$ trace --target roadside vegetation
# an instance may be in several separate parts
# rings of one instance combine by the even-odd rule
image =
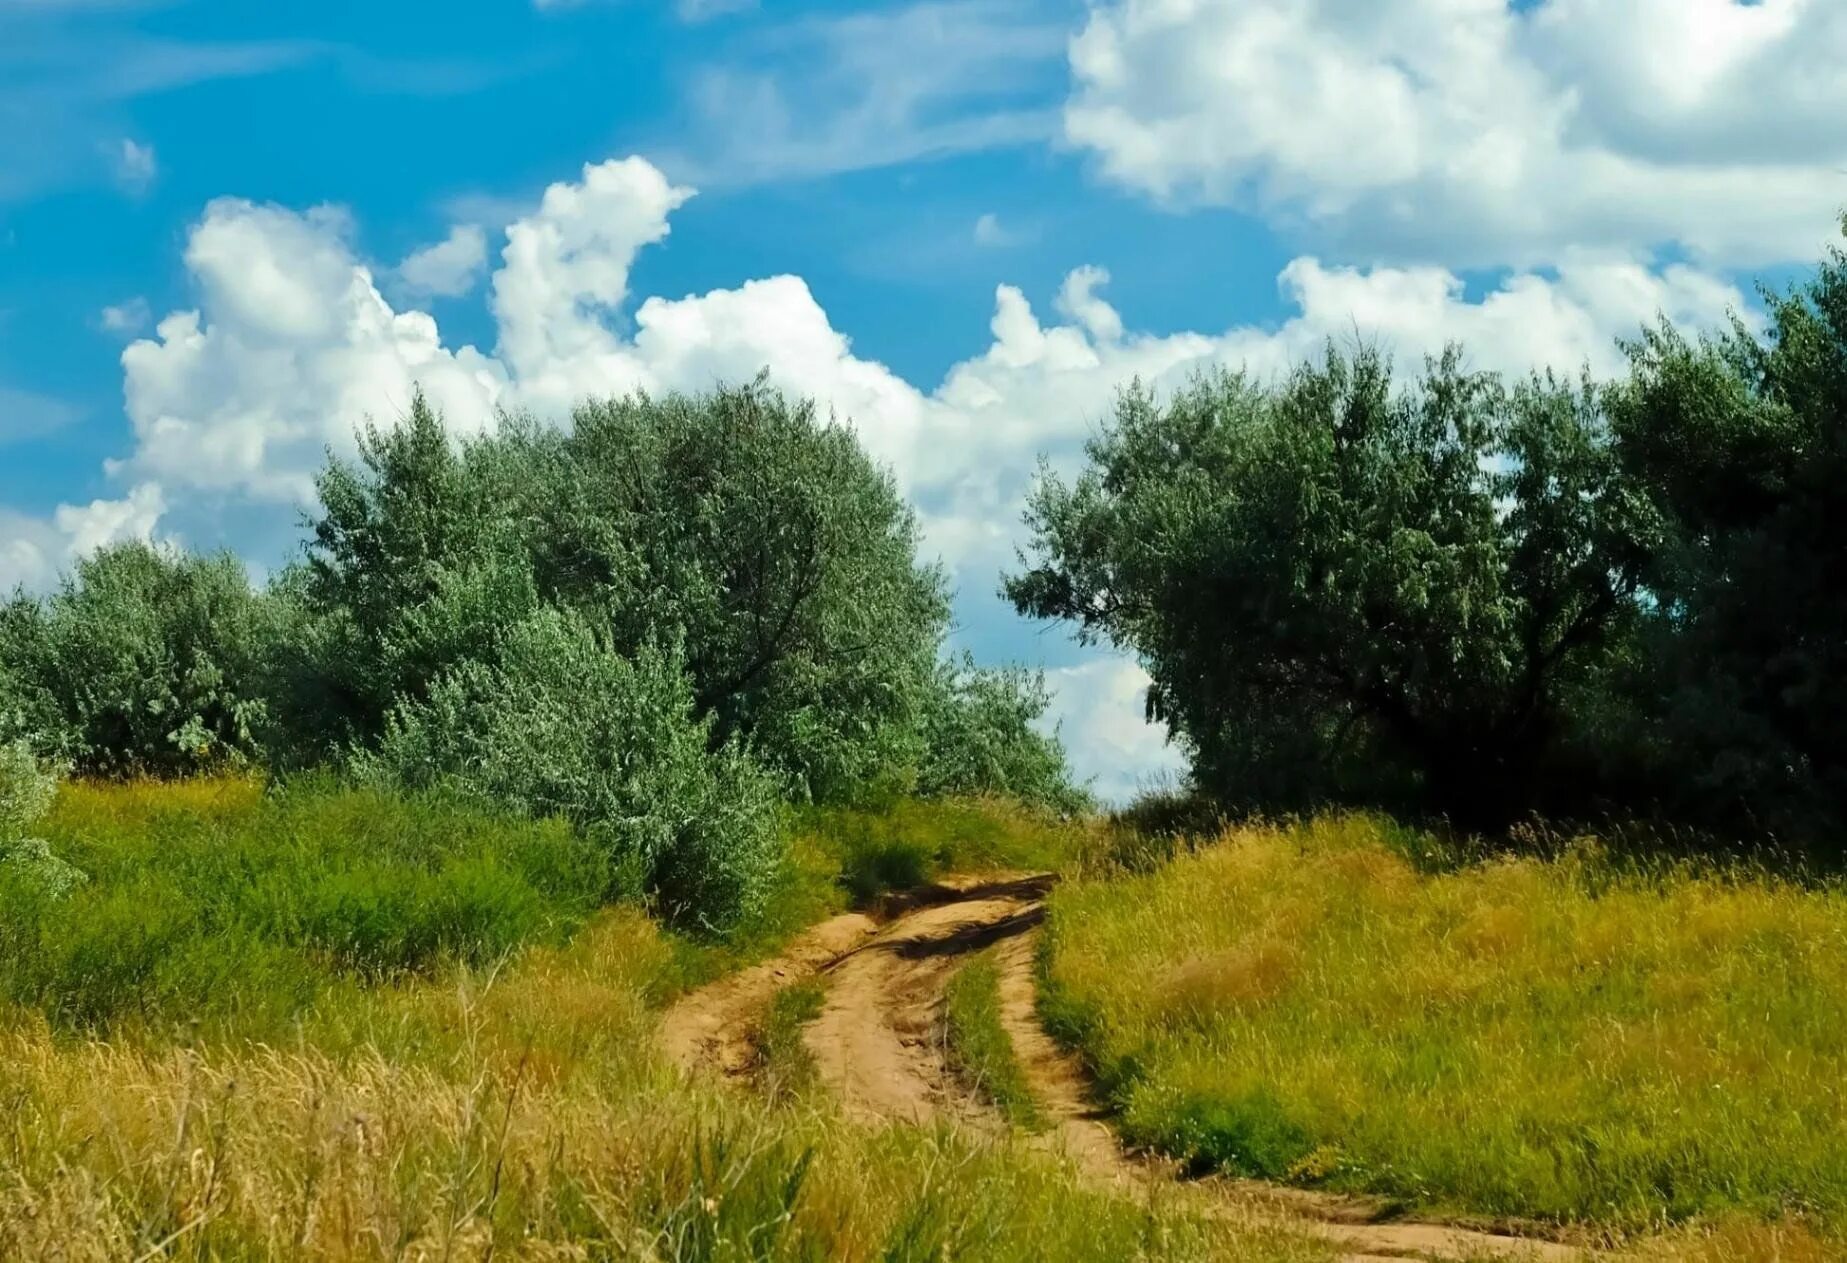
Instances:
[[[770,1101],[783,1101],[801,1095],[814,1085],[817,1073],[814,1059],[803,1041],[803,1029],[820,1015],[825,1001],[825,988],[817,979],[809,978],[784,986],[772,996],[750,1037],[755,1058],[751,1070],[758,1090]]]
[[[861,1130],[814,1111],[769,1108],[749,1096],[690,1083],[660,1067],[653,1052],[651,1000],[675,982],[674,950],[657,925],[631,907],[599,912],[566,947],[533,949],[503,967],[452,967],[425,981],[326,992],[278,1043],[64,1039],[35,1014],[13,1011],[0,1029],[0,1084],[10,1119],[0,1154],[0,1257],[80,1260],[270,1258],[355,1260],[445,1257],[928,1260],[962,1258],[1323,1260],[1331,1253],[1307,1237],[1253,1224],[1206,1222],[1135,1198],[1086,1189],[1048,1155],[916,1129]]]
[[[1837,1087],[1847,1075],[1847,894],[1837,884],[1799,885],[1752,867],[1619,859],[1588,837],[1562,844],[1555,859],[1512,856],[1445,864],[1433,839],[1367,815],[1326,815],[1297,825],[1235,827],[1147,873],[1066,883],[1051,896],[1045,1010],[1056,1029],[1081,1048],[1118,1106],[1124,1135],[1206,1169],[1389,1197],[1413,1207],[1579,1222],[1636,1231],[1731,1214],[1803,1220],[1835,1241],[1847,1240],[1847,1108]]]
[[[990,1102],[1014,1125],[1033,1130],[1042,1122],[1030,1088],[1002,1020],[998,969],[990,953],[975,957],[955,972],[945,989],[944,1032],[949,1064],[977,1095]]]
[[[1026,561],[1005,587],[1020,611],[1137,655],[1152,677],[1148,706],[1190,756],[1189,785],[1215,810],[1240,817],[1360,806],[1518,843],[1511,827],[1533,818],[1654,823],[1675,847],[1840,865],[1847,855],[1847,577],[1837,522],[1847,520],[1847,255],[1837,249],[1812,277],[1787,292],[1766,292],[1764,320],[1700,340],[1661,324],[1630,345],[1630,371],[1607,383],[1547,374],[1514,381],[1470,368],[1465,348],[1433,348],[1425,372],[1405,382],[1380,348],[1335,349],[1279,380],[1214,373],[1164,397],[1140,385],[1126,389],[1074,480],[1047,474],[1031,500]]]

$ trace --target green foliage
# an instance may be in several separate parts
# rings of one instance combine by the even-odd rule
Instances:
[[[1088,795],[1072,784],[1059,740],[1034,728],[1050,701],[1042,674],[1019,668],[983,669],[966,656],[959,662],[946,660],[937,670],[935,688],[923,713],[922,731],[924,752],[917,779],[917,792],[932,796],[999,796],[1069,814],[1084,811],[1091,805]]]
[[[28,744],[21,739],[0,744],[0,840],[16,838],[42,817],[55,797],[57,790],[57,777],[44,769]]]
[[[1380,354],[1366,349],[1350,359],[1335,352],[1272,389],[1228,374],[1200,379],[1164,406],[1138,388],[1120,398],[1115,423],[1089,444],[1090,468],[1071,486],[1047,474],[1030,502],[1033,564],[1005,586],[1022,613],[1072,621],[1085,638],[1104,638],[1140,654],[1153,675],[1149,706],[1195,754],[1195,776],[1224,800],[1245,807],[1296,808],[1327,800],[1370,800],[1431,807],[1473,824],[1500,824],[1533,805],[1570,755],[1569,698],[1631,615],[1643,557],[1633,544],[1647,517],[1625,486],[1591,391],[1540,378],[1509,389],[1448,353],[1411,389],[1398,391]]]
[[[20,883],[42,898],[58,899],[88,879],[83,872],[54,855],[44,840],[26,836],[26,830],[39,821],[57,794],[57,776],[43,766],[26,740],[0,742],[0,880]]]
[[[675,920],[722,929],[753,913],[768,895],[782,852],[774,782],[732,744],[716,748],[711,719],[695,718],[690,685],[678,655],[645,648],[632,658],[618,655],[577,615],[547,609],[503,631],[492,648],[494,665],[468,660],[431,683],[424,702],[403,701],[390,715],[377,751],[357,751],[354,766],[360,776],[413,789],[447,785],[538,819],[557,815],[572,822],[608,855],[614,873],[635,875]]]
[[[1057,744],[1031,729],[1046,703],[1036,678],[936,665],[947,612],[940,573],[917,562],[913,515],[848,432],[759,382],[698,397],[634,398],[580,406],[567,433],[509,417],[495,434],[457,445],[421,396],[399,426],[363,435],[357,463],[332,462],[318,481],[322,507],[305,562],[284,575],[272,595],[278,645],[273,681],[274,751],[285,765],[347,757],[368,776],[403,785],[449,784],[530,815],[567,817],[680,922],[727,929],[758,921],[779,879],[774,799],[845,802],[921,784],[928,794],[1004,793],[1071,811],[1084,801],[1069,785]]]
[[[633,657],[652,645],[677,645],[698,716],[710,722],[714,749],[741,741],[803,796],[840,798],[889,768],[915,762],[918,724],[946,615],[941,577],[915,560],[916,534],[911,512],[843,427],[825,423],[761,383],[699,397],[633,398],[581,406],[568,435],[519,418],[457,450],[421,397],[398,429],[367,435],[357,467],[334,462],[319,480],[323,509],[297,590],[316,629],[297,675],[304,703],[289,709],[322,749],[378,740],[394,704],[422,702],[447,669],[490,653],[499,630],[543,606],[565,609],[588,621],[612,653]]]
[[[773,994],[750,1038],[753,1058],[752,1075],[760,1091],[771,1101],[783,1101],[800,1094],[815,1084],[818,1067],[802,1036],[805,1027],[819,1017],[825,1004],[825,987],[819,979],[809,978],[781,987]]]
[[[234,1019],[251,1031],[283,1022],[341,978],[382,979],[422,970],[444,961],[491,962],[529,940],[557,938],[584,919],[610,880],[604,859],[560,823],[528,824],[436,796],[398,797],[305,781],[268,796],[248,782],[215,780],[173,784],[71,785],[41,826],[56,848],[91,875],[55,903],[41,886],[0,863],[0,997],[42,1009],[61,1025],[98,1029],[129,1020]]]
[[[1087,826],[1059,820],[1002,799],[930,800],[896,797],[881,804],[846,807],[810,807],[795,812],[792,828],[799,846],[803,841],[827,858],[826,869],[856,903],[865,904],[887,893],[920,886],[946,874],[988,871],[1031,873],[1056,871],[1078,856],[1088,840]]]
[[[1650,571],[1649,652],[1623,665],[1624,690],[1610,722],[1626,739],[1612,754],[1613,771],[1681,817],[1737,832],[1767,833],[1835,860],[1847,853],[1847,710],[1839,703],[1847,669],[1847,560],[1839,524],[1847,519],[1847,255],[1836,248],[1809,283],[1787,294],[1766,293],[1767,317],[1761,335],[1739,322],[1728,335],[1695,344],[1664,325],[1632,346],[1633,373],[1611,393],[1610,408],[1631,476],[1666,524],[1666,539]]]
[[[268,602],[252,590],[241,564],[228,555],[200,557],[138,543],[107,547],[84,560],[43,603],[20,595],[0,610],[0,735],[26,736],[43,752],[67,758],[82,773],[172,775],[245,760],[253,754],[265,715],[261,669],[272,626]]]

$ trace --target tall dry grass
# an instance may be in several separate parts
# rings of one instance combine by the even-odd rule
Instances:
[[[780,1109],[684,1081],[654,1061],[648,995],[670,953],[653,926],[633,911],[600,917],[568,950],[539,950],[496,974],[466,970],[445,981],[350,993],[308,1015],[290,1044],[172,1046],[59,1038],[40,1020],[12,1014],[0,1039],[0,1089],[10,1123],[0,1135],[0,1257],[82,1259],[308,1258],[333,1260],[490,1258],[829,1259],[1326,1258],[1311,1239],[1253,1225],[1216,1224],[1077,1186],[1064,1167],[1022,1147],[905,1128],[866,1132],[810,1107]]]
[[[1794,1215],[1839,1241],[1847,1216],[1847,891],[1796,885],[1762,873],[1614,863],[1583,843],[1556,860],[1506,859],[1432,873],[1406,833],[1368,817],[1344,816],[1287,827],[1238,829],[1151,872],[1070,883],[1052,896],[1046,964],[1049,1010],[1106,1076],[1129,1137],[1188,1157],[1198,1166],[1387,1194],[1410,1203],[1637,1228],[1733,1215],[1758,1223]]]

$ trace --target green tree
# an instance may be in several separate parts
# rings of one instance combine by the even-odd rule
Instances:
[[[1649,574],[1649,652],[1629,666],[1621,771],[1672,813],[1739,832],[1772,833],[1793,844],[1842,855],[1841,832],[1847,820],[1847,536],[1847,256],[1835,248],[1811,280],[1787,293],[1765,293],[1766,316],[1760,332],[1739,321],[1723,336],[1693,341],[1664,324],[1632,346],[1632,374],[1611,390],[1610,409],[1627,470],[1663,519],[1667,537]]]
[[[1627,489],[1593,390],[1542,377],[1508,389],[1492,376],[1465,371],[1456,350],[1433,362],[1413,389],[1396,389],[1383,356],[1366,349],[1349,358],[1334,351],[1273,388],[1229,374],[1202,378],[1164,404],[1139,387],[1120,397],[1114,422],[1088,446],[1089,466],[1073,485],[1046,474],[1029,502],[1030,547],[1004,590],[1023,614],[1071,621],[1082,639],[1103,639],[1139,654],[1153,678],[1148,707],[1193,754],[1195,781],[1224,803],[1241,808],[1292,809],[1329,801],[1364,801],[1445,813],[1468,827],[1493,828],[1584,783],[1566,771],[1583,760],[1573,707],[1611,646],[1628,637],[1652,519],[1649,506]]]
[[[262,665],[272,628],[269,605],[251,586],[240,562],[228,555],[201,557],[138,542],[108,547],[83,560],[46,600],[15,596],[0,617],[0,724],[86,773],[172,775],[245,759],[255,754],[264,716]]]
[[[494,435],[457,447],[421,397],[398,430],[367,435],[357,464],[332,463],[319,481],[323,505],[298,591],[309,649],[296,696],[331,698],[324,708],[289,707],[312,726],[315,714],[337,716],[340,727],[311,734],[324,746],[377,740],[395,699],[421,700],[445,669],[493,653],[495,630],[543,605],[576,611],[622,656],[652,644],[678,644],[698,715],[707,720],[714,750],[740,740],[805,796],[834,797],[919,756],[917,732],[948,610],[941,575],[916,560],[916,527],[910,510],[845,427],[820,421],[809,403],[794,404],[760,381],[702,396],[634,397],[580,407],[568,434],[512,417]]]
[[[938,669],[933,697],[925,709],[922,728],[924,754],[918,770],[916,790],[923,795],[1000,796],[1060,812],[1080,812],[1092,805],[1088,795],[1072,783],[1060,741],[1036,728],[1051,702],[1042,673],[1019,668],[980,668],[966,654],[961,660],[945,660]]]

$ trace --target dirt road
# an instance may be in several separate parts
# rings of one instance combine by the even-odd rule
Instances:
[[[1416,1258],[1570,1260],[1586,1257],[1579,1249],[1538,1238],[1433,1222],[1387,1219],[1379,1203],[1248,1181],[1181,1181],[1171,1162],[1125,1151],[1093,1097],[1083,1068],[1044,1032],[1036,1015],[1032,952],[1051,878],[1036,876],[946,883],[918,893],[883,921],[859,913],[835,918],[805,933],[784,955],[695,992],[669,1011],[662,1026],[663,1047],[684,1067],[736,1076],[748,1066],[748,1031],[777,988],[819,974],[827,987],[826,1007],[803,1034],[822,1078],[849,1118],[927,1124],[946,1119],[980,1130],[1003,1131],[1005,1121],[961,1085],[945,1063],[941,1035],[941,1003],[949,977],[972,954],[993,946],[1001,981],[1002,1019],[1037,1103],[1050,1125],[1039,1142],[1061,1150],[1088,1179],[1128,1188],[1169,1181],[1203,1209],[1265,1214],[1300,1224],[1337,1243],[1348,1261]]]

